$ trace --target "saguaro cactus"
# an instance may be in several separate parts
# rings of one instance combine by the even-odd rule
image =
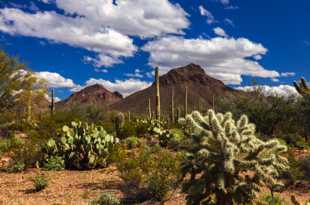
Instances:
[[[54,93],[54,89],[51,89],[51,102],[49,106],[50,110],[50,114],[52,118],[53,117],[55,108]]]
[[[148,102],[148,118],[151,119],[152,119],[152,111],[151,104],[151,100],[149,97]]]
[[[288,169],[288,163],[287,159],[280,155],[287,151],[286,146],[281,145],[278,140],[270,140],[266,142],[259,139],[255,136],[255,125],[248,122],[248,117],[244,115],[236,122],[232,117],[231,113],[222,114],[209,110],[206,116],[202,115],[197,111],[187,115],[185,119],[180,119],[180,123],[185,126],[192,137],[192,142],[184,149],[187,151],[186,158],[182,163],[183,185],[183,191],[187,193],[187,204],[211,204],[222,205],[245,204],[250,204],[255,197],[261,184],[267,185],[269,188],[282,185],[276,179],[282,171]]]
[[[188,113],[188,88],[186,85],[185,90],[185,97],[184,101],[185,99],[184,103],[184,107],[185,117]]]
[[[160,89],[159,74],[159,69],[157,66],[155,69],[155,75],[156,91],[156,119],[159,120],[160,120],[161,107],[160,102]]]
[[[171,94],[171,123],[174,124],[175,122],[175,114],[174,99],[174,90],[172,87]]]
[[[123,127],[125,123],[125,117],[123,113],[122,112],[118,112],[115,116],[114,115],[112,120],[114,124],[116,135],[118,137],[120,136],[121,130]]]
[[[298,82],[294,82],[294,86],[298,93],[304,97],[306,96],[310,96],[310,89],[305,79],[303,78],[301,78]]]

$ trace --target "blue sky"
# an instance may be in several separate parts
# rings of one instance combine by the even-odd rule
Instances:
[[[41,77],[47,80],[50,87],[54,87],[59,98],[66,98],[71,92],[95,83],[100,83],[113,91],[117,90],[126,95],[143,88],[147,87],[152,80],[152,67],[159,66],[163,74],[173,68],[193,62],[204,67],[207,73],[233,87],[243,87],[251,85],[253,79],[273,92],[295,92],[291,86],[292,82],[302,76],[310,79],[309,69],[310,31],[308,24],[310,17],[310,2],[306,0],[290,1],[251,0],[141,0],[87,0],[0,0],[0,48],[12,55],[17,56]]]

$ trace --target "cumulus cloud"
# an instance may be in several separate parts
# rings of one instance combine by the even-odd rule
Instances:
[[[58,73],[43,71],[41,72],[37,72],[35,73],[38,78],[44,80],[49,88],[72,88],[76,87],[75,83],[70,79],[65,78],[59,74]]]
[[[124,80],[119,80],[111,81],[103,79],[96,79],[92,78],[87,81],[86,80],[85,86],[81,87],[77,87],[72,90],[75,91],[75,92],[82,89],[82,88],[96,84],[100,84],[104,86],[106,88],[114,92],[115,91],[116,91],[120,92],[123,96],[127,96],[133,93],[146,88],[150,86],[152,84],[151,83],[137,79],[132,79],[132,78]]]
[[[125,75],[126,77],[135,78],[143,78],[144,76],[141,70],[140,69],[136,69],[135,68],[134,73],[126,73]]]
[[[0,31],[6,32],[12,34],[17,34],[47,39],[77,47],[81,47],[94,52],[99,53],[99,59],[102,63],[97,65],[104,65],[109,66],[120,62],[119,57],[128,57],[132,56],[136,50],[136,46],[133,45],[133,41],[129,37],[111,29],[103,29],[100,31],[93,28],[89,28],[88,23],[84,18],[75,17],[77,18],[66,17],[53,12],[38,12],[34,14],[27,13],[21,10],[15,9],[8,9],[8,8],[0,10]]]
[[[65,14],[61,14],[54,11],[41,11],[29,13],[17,8],[4,8],[0,9],[0,31],[15,35],[20,35],[48,39],[56,42],[63,43],[76,47],[84,48],[98,54],[95,58],[88,58],[88,62],[92,63],[97,67],[114,65],[122,62],[122,58],[133,56],[137,49],[133,42],[131,36],[137,36],[141,38],[158,36],[165,34],[183,34],[183,30],[189,26],[188,15],[178,4],[173,4],[166,0],[150,0],[146,4],[144,0],[118,1],[114,4],[112,0],[94,0],[90,1],[62,0],[56,0],[55,4],[58,8],[63,10]],[[43,0],[48,3],[49,1]]]
[[[298,97],[300,96],[294,87],[289,85],[270,86],[266,85],[262,85],[258,86],[249,86],[237,87],[236,89],[245,91],[250,92],[251,92],[258,89],[266,96],[275,96],[288,98],[289,97]]]
[[[207,23],[210,24],[214,23],[216,22],[215,18],[211,12],[201,5],[200,4],[199,9],[201,16],[206,16],[207,18]]]
[[[89,0],[85,1],[69,0],[57,0],[56,3],[58,7],[64,9],[67,13],[78,14],[82,16],[86,16],[89,22],[97,26],[111,27],[124,34],[133,35],[143,37],[151,37],[169,33],[179,34],[182,33],[182,29],[186,28],[190,25],[187,19],[187,13],[177,4],[174,5],[167,0],[147,0],[147,4],[145,0],[132,0],[128,1],[118,0],[114,4],[112,0]]]
[[[292,77],[296,75],[296,73],[294,72],[282,72],[281,75],[281,77]]]
[[[236,39],[232,38],[224,38],[218,37],[210,39],[185,39],[181,37],[166,37],[147,43],[143,48],[144,51],[150,52],[150,57],[149,62],[152,67],[159,66],[162,72],[166,72],[172,68],[183,66],[190,63],[195,63],[200,65],[205,68],[206,72],[210,75],[221,80],[227,84],[240,84],[242,81],[241,75],[266,78],[275,78],[279,77],[279,73],[277,71],[265,69],[257,62],[250,59],[252,57],[256,55],[262,55],[266,54],[267,50],[263,45],[256,43],[244,38],[240,38]]]
[[[221,28],[219,27],[217,27],[213,29],[214,33],[219,36],[224,37],[228,37],[228,36],[225,31]]]

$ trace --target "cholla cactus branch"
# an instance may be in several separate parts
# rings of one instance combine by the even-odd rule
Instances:
[[[305,96],[309,96],[310,94],[310,89],[305,79],[303,78],[301,78],[298,82],[294,82],[294,86],[298,93],[304,97]]]
[[[249,122],[248,117],[244,115],[236,122],[233,119],[231,113],[222,114],[209,110],[205,116],[196,111],[179,120],[191,133],[193,137],[193,141],[189,146],[185,148],[187,152],[187,157],[182,166],[182,170],[183,176],[191,175],[190,179],[186,176],[183,180],[183,190],[188,193],[187,200],[189,204],[201,204],[213,198],[213,203],[220,205],[227,205],[249,203],[255,196],[259,189],[259,185],[264,184],[271,188],[277,186],[282,185],[276,179],[282,171],[288,169],[288,163],[287,159],[281,156],[287,149],[276,140],[272,140],[265,142],[259,139],[255,135],[255,125]]]

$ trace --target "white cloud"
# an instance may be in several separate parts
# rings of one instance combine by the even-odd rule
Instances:
[[[294,87],[289,85],[270,86],[266,85],[261,85],[259,86],[249,86],[237,87],[236,89],[245,91],[250,92],[258,89],[266,96],[276,96],[288,98],[289,97],[298,97],[300,96]]]
[[[187,14],[178,4],[174,5],[167,0],[143,0],[133,0],[127,1],[121,0],[117,0],[115,5],[112,0],[85,0],[81,1],[73,0],[56,0],[56,3],[59,8],[64,9],[67,13],[76,14],[87,17],[88,22],[95,26],[104,27],[110,27],[124,34],[145,37],[151,37],[169,33],[179,34],[182,33],[182,29],[186,28],[190,25],[187,19]]]
[[[229,25],[233,27],[235,27],[235,26],[234,22],[230,19],[229,18],[225,18],[224,22]]]
[[[294,72],[282,72],[281,75],[281,77],[292,77],[296,75],[296,73]]]
[[[213,29],[214,33],[219,36],[224,37],[228,37],[228,36],[225,31],[221,28],[219,27],[217,27]]]
[[[152,84],[151,83],[137,79],[133,79],[119,80],[112,81],[101,79],[97,79],[91,78],[86,82],[84,87],[81,87],[73,89],[75,92],[82,89],[82,88],[96,84],[100,84],[104,86],[106,88],[114,92],[115,91],[116,91],[120,92],[123,96],[127,96],[133,93],[146,88],[150,86]]]
[[[211,12],[206,9],[206,8],[201,5],[200,4],[199,9],[201,16],[206,16],[207,18],[207,23],[210,24],[214,23],[216,22],[215,18]]]
[[[219,0],[221,4],[222,3],[224,5],[228,5],[230,2],[230,0]]]
[[[12,34],[17,34],[47,39],[77,47],[81,47],[94,52],[99,53],[99,58],[103,59],[101,65],[110,66],[116,63],[119,63],[121,57],[129,57],[133,55],[137,48],[133,44],[132,39],[112,29],[103,29],[100,31],[93,28],[89,28],[88,21],[82,18],[76,18],[66,17],[53,12],[38,12],[35,14],[29,14],[17,9],[6,9],[8,8],[0,10],[0,31],[6,32]]]
[[[275,78],[279,77],[279,73],[273,70],[266,69],[257,62],[250,59],[250,57],[257,55],[262,55],[266,54],[267,50],[263,45],[256,43],[244,38],[240,38],[236,39],[232,38],[224,38],[218,37],[211,39],[185,39],[181,37],[166,37],[147,43],[143,48],[144,51],[150,52],[149,64],[154,67],[159,66],[162,71],[166,72],[170,69],[192,63],[198,64],[205,68],[206,72],[210,75],[221,80],[227,84],[240,84],[242,80],[241,76],[244,75],[256,77],[271,78]]]
[[[56,13],[56,11],[41,11],[28,13],[20,9],[6,8],[0,9],[0,31],[8,33],[12,35],[19,35],[28,36],[46,39],[76,47],[84,48],[97,54],[96,58],[88,56],[87,60],[98,67],[105,66],[111,66],[115,64],[122,63],[122,59],[126,57],[132,57],[137,50],[137,48],[134,44],[131,36],[137,36],[141,38],[148,37],[153,37],[166,34],[183,34],[183,30],[189,26],[188,15],[178,4],[173,4],[166,0],[148,0],[148,4],[143,0],[117,1],[115,6],[112,0],[87,0],[83,1],[71,0],[55,0],[55,4],[58,8],[63,10],[65,14]],[[47,3],[51,2],[47,0],[41,0]]]
[[[135,78],[143,78],[144,76],[141,70],[140,69],[136,69],[135,68],[134,73],[126,73],[125,75],[126,77]]]
[[[274,82],[278,82],[281,81],[277,78],[272,78],[271,81]]]
[[[41,72],[36,72],[36,76],[41,79],[46,81],[47,86],[50,88],[73,88],[76,86],[74,82],[70,79],[67,79],[60,75],[61,74],[51,72],[43,71]]]

